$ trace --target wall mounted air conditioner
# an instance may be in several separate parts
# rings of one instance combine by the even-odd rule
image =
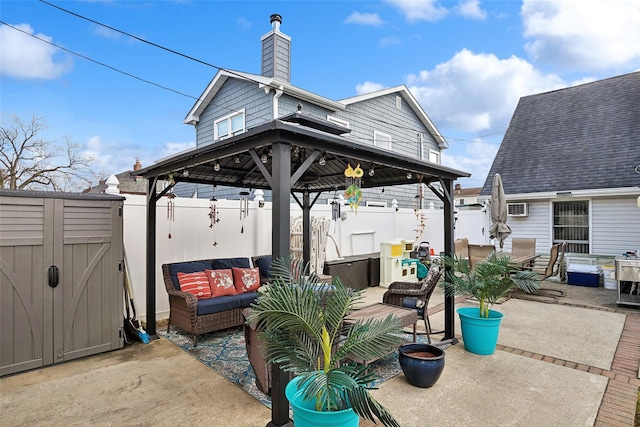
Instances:
[[[507,210],[508,216],[517,217],[524,217],[528,216],[528,204],[526,203],[508,203],[507,206]]]

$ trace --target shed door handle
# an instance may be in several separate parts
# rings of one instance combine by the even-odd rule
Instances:
[[[59,270],[57,266],[53,265],[49,267],[48,272],[48,283],[50,287],[55,288],[59,283]]]

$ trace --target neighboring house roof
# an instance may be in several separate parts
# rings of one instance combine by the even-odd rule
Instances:
[[[640,71],[599,81],[521,98],[493,163],[482,190],[482,195],[490,195],[494,173],[500,173],[506,194],[539,193],[636,187],[640,186]]]
[[[474,187],[472,188],[454,189],[454,196],[456,197],[475,196],[479,196],[481,192],[482,188],[480,187]]]
[[[127,171],[115,175],[119,182],[118,189],[121,194],[146,194],[147,190],[147,180],[139,176],[134,175],[134,171]],[[86,193],[104,193],[107,188],[106,180],[102,179],[99,184],[84,191]]]
[[[347,106],[353,104],[390,94],[396,93],[401,96],[428,130],[440,147],[443,148],[448,146],[447,142],[437,129],[429,117],[421,106],[405,85],[397,86],[352,97],[340,100],[340,102]]]
[[[235,78],[254,82],[258,84],[260,88],[270,87],[269,88],[282,90],[287,94],[297,98],[328,109],[332,111],[345,110],[345,105],[297,87],[290,84],[277,78],[270,77],[237,71],[220,69],[211,81],[185,118],[183,123],[188,124],[194,124],[198,122],[202,113],[212,101],[217,93],[226,81],[230,78]]]

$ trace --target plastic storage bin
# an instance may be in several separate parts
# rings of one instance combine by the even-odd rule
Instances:
[[[604,288],[609,289],[613,289],[613,290],[617,289],[617,284],[615,272],[615,267],[612,265],[602,265],[603,278],[603,282]]]
[[[599,267],[595,265],[581,264],[570,264],[568,268],[567,268],[568,284],[572,285],[592,287],[598,287],[601,272]]]

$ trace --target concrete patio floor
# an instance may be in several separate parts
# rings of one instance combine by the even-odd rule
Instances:
[[[640,347],[640,309],[616,305],[616,292],[608,289],[570,286],[546,281],[546,286],[565,290],[567,295],[554,304],[512,299],[494,307],[505,314],[496,353],[490,356],[479,356],[466,352],[462,342],[446,349],[446,367],[440,379],[431,389],[421,389],[409,385],[401,373],[373,392],[378,400],[389,408],[403,426],[445,425],[502,426],[634,426],[639,379]],[[0,379],[1,425],[60,426],[164,426],[177,425],[200,426],[266,426],[270,419],[270,409],[163,338],[146,345],[136,344],[111,352],[7,377]],[[442,325],[442,294],[438,289],[432,297],[429,311],[434,330]],[[368,288],[364,303],[381,301],[385,288]],[[374,426],[372,422],[362,421],[361,427]],[[456,306],[470,304],[461,300]]]

